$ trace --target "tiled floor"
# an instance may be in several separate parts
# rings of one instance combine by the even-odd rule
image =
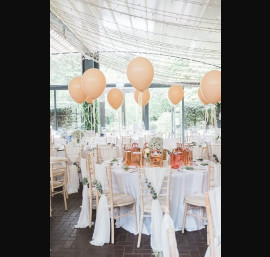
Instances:
[[[63,195],[56,195],[52,198],[53,216],[50,220],[50,246],[51,250],[50,255],[52,257],[102,257],[100,256],[108,257],[148,257],[153,256],[150,244],[150,236],[142,235],[141,248],[136,247],[138,237],[121,228],[115,229],[115,244],[106,244],[101,247],[92,246],[89,242],[91,241],[94,228],[75,229],[74,226],[79,218],[82,195],[81,190],[79,193],[71,194],[68,200],[68,211],[64,210]],[[198,231],[181,233],[181,231],[176,232],[177,243],[180,257],[204,257],[205,252],[207,247],[206,242],[206,228]],[[95,211],[94,213],[93,221],[95,218]]]

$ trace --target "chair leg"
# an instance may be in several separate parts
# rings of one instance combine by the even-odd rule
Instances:
[[[89,228],[91,228],[92,224],[92,216],[93,204],[92,195],[93,194],[89,193],[89,196],[90,196],[89,201]],[[90,193],[90,190],[92,189],[90,188],[89,187],[89,191]]]
[[[65,207],[65,210],[67,210],[67,206],[66,197],[64,189],[64,185],[63,188],[63,194]]]
[[[112,207],[111,210],[111,243],[114,244],[114,211]]]
[[[182,227],[182,233],[184,233],[186,221],[187,212],[188,208],[188,206],[187,202],[185,202],[184,213]]]
[[[141,212],[140,218],[139,233],[138,237],[137,248],[141,247],[140,246],[141,240],[142,229],[143,225],[143,212]]]
[[[138,226],[137,221],[136,208],[136,203],[133,204],[133,209],[135,222],[136,232],[138,232]]]
[[[67,180],[66,175],[64,179],[64,183],[65,189],[66,199],[68,199],[67,185]]]

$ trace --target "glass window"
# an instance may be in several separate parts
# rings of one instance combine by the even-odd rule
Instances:
[[[54,118],[55,120],[54,109],[54,90],[50,90],[50,125],[54,130],[55,128],[55,122]]]
[[[68,54],[64,54],[50,55],[50,85],[68,85],[71,79],[75,77],[83,75],[82,74],[82,61],[81,54],[79,53],[72,53]]]
[[[168,136],[171,131],[172,126],[171,117],[172,106],[168,98],[168,88],[149,88],[150,95],[149,106],[149,130],[154,130],[158,132],[159,133],[164,134]]]
[[[79,128],[83,125],[83,122],[81,118],[82,112],[82,106],[74,101],[73,100],[70,95],[68,91],[69,90],[56,90],[57,113],[57,121],[58,131],[66,131],[70,129],[74,129]]]
[[[134,94],[135,90],[134,88],[130,88],[125,94],[125,109],[126,115],[125,113],[126,123],[126,130],[131,131],[136,130],[141,126],[143,121],[142,118],[142,107],[138,105],[134,98]]]
[[[204,105],[200,100],[198,96],[198,91],[199,87],[185,87],[184,92],[185,100],[184,98],[185,110],[185,133],[186,141],[192,141],[200,143],[204,141],[213,142],[215,135],[215,128],[213,123],[211,119],[213,104],[212,106]],[[208,118],[205,120],[207,114]]]

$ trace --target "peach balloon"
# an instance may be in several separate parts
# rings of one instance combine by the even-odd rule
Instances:
[[[87,96],[84,92],[82,88],[81,79],[81,77],[74,77],[70,82],[68,86],[68,90],[71,97],[74,101],[80,104],[84,102]]]
[[[204,103],[206,105],[210,102],[207,102],[204,98],[201,93],[201,88],[198,89],[198,94],[199,98],[203,104]]]
[[[147,59],[143,57],[136,57],[136,58],[132,60],[129,64],[127,68],[127,75],[128,79],[134,88],[142,92],[143,91],[149,87],[153,79],[154,75],[154,69],[152,63]]]
[[[106,86],[106,79],[103,73],[98,69],[94,68],[90,68],[84,72],[81,79],[82,79],[82,88],[86,95],[90,97],[91,99],[95,99],[100,96],[103,92]]]
[[[110,90],[107,95],[107,99],[109,103],[114,109],[118,109],[122,104],[124,97],[124,96],[121,90],[116,88],[114,88]]]
[[[182,99],[184,95],[184,91],[182,87],[183,86],[177,85],[173,85],[169,88],[168,92],[168,96],[170,100],[173,104],[178,104]]]
[[[203,77],[200,84],[202,96],[210,103],[213,104],[217,103],[221,96],[221,72],[217,70],[213,70],[208,72],[203,76]]]
[[[85,101],[90,104],[94,103],[93,102],[93,99],[91,99],[88,95]]]
[[[148,103],[150,98],[150,94],[148,89],[147,89],[142,92],[138,90],[137,89],[134,93],[134,97],[135,101],[139,104],[139,93],[143,94],[142,95],[142,99],[141,102],[142,102],[141,106],[143,107]]]

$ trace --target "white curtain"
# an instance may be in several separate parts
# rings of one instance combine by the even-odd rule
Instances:
[[[165,213],[161,227],[161,237],[162,249],[163,257],[170,257],[170,240],[168,234],[168,229],[173,229],[171,230],[175,231],[174,226],[173,220],[171,219],[170,215],[166,214]],[[171,249],[171,251],[176,253],[176,256],[179,256],[179,253],[177,247],[177,242],[174,233],[174,236],[172,240],[174,240],[175,249]]]
[[[82,206],[78,222],[76,223],[78,224],[73,227],[77,228],[85,228],[88,226],[89,226],[89,191],[87,190],[91,190],[91,185],[89,185],[89,189],[87,185],[83,185],[82,200]],[[86,167],[86,160],[85,158],[81,158],[81,168],[82,176],[83,178],[87,178],[89,182],[89,178]]]
[[[151,246],[153,250],[160,251],[162,250],[161,245],[161,224],[163,219],[163,215],[159,200],[158,199],[152,199],[151,221]],[[145,174],[147,178],[151,183],[157,195],[160,193],[164,178],[167,168],[162,168],[156,167],[158,168],[145,168]]]
[[[82,198],[83,196],[82,202],[82,206],[78,222],[77,221],[77,225],[73,226],[76,228],[85,228],[89,226],[89,208],[88,191],[89,189],[87,185],[85,185],[84,184],[83,189]]]
[[[105,242],[106,243],[109,243],[110,239],[110,218],[107,199],[105,195],[103,193],[99,201],[98,208],[96,215],[96,218],[94,231],[92,239],[94,239],[89,243],[96,246],[103,246]],[[105,167],[103,164],[95,164],[96,180],[100,182],[104,191],[105,187],[106,179],[105,172],[106,172]]]
[[[208,191],[208,192],[211,209],[212,216],[212,220],[213,224],[215,237],[214,238],[214,245],[215,257],[217,257],[221,256],[221,188],[220,186]],[[209,245],[205,254],[205,257],[210,257],[210,248]]]

